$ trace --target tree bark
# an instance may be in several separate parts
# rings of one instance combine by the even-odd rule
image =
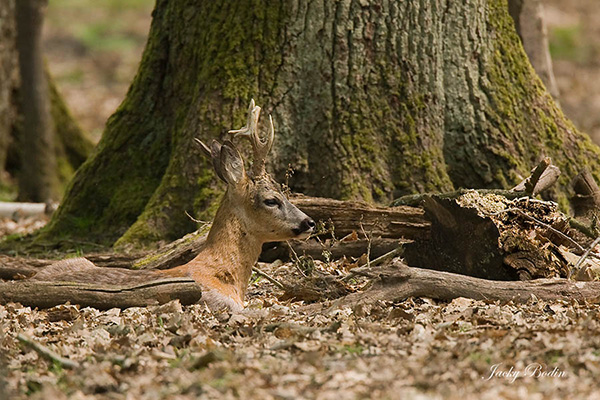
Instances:
[[[461,187],[508,188],[518,183],[543,156],[550,156],[563,173],[551,197],[567,205],[570,181],[582,163],[588,163],[593,174],[600,174],[600,151],[567,121],[532,70],[516,32],[505,0],[474,1],[424,0],[405,2],[345,0],[341,1],[239,2],[216,1],[210,2],[158,0],[140,69],[124,102],[110,120],[95,156],[78,172],[63,203],[44,234],[44,240],[67,236],[123,246],[178,238],[196,228],[184,211],[206,220],[210,218],[218,188],[210,167],[191,143],[194,136],[207,141],[243,124],[247,102],[253,96],[274,117],[276,133],[273,159],[268,167],[279,181],[287,181],[292,190],[314,196],[384,202],[401,195],[426,191],[446,191]]]
[[[59,199],[59,181],[57,172],[56,153],[54,148],[55,138],[55,131],[52,125],[48,85],[45,77],[41,41],[42,29],[47,0],[18,0],[16,6],[17,46],[19,58],[21,85],[20,90],[23,118],[23,127],[21,141],[21,175],[19,179],[19,199],[24,201],[45,202]]]

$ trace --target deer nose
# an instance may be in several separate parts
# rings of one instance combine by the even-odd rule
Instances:
[[[314,229],[316,225],[314,221],[310,218],[307,218],[303,220],[300,225],[300,230],[301,232],[305,232],[310,231],[311,233]]]

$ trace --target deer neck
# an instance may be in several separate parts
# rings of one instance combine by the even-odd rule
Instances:
[[[251,232],[243,220],[235,212],[232,205],[226,196],[218,210],[211,228],[209,232],[204,250],[190,263],[190,271],[193,278],[211,287],[229,295],[237,301],[243,302],[247,286],[252,272],[252,268],[257,261],[261,251],[263,242]]]

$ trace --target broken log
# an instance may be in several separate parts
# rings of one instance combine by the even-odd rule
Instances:
[[[316,221],[322,221],[326,227],[331,223],[335,237],[341,238],[353,232],[365,232],[369,237],[417,239],[426,239],[429,234],[429,223],[424,217],[423,210],[415,207],[404,206],[392,207],[380,207],[361,202],[333,200],[333,199],[299,196],[289,199],[292,203]]]
[[[93,307],[101,310],[115,308],[141,307],[162,304],[177,299],[184,305],[193,304],[199,301],[201,297],[201,288],[195,281],[189,278],[170,278],[129,286],[106,286],[69,282],[54,282],[29,280],[0,282],[0,304],[11,302],[20,303],[26,306],[48,308],[69,302],[84,307]]]
[[[375,238],[373,239],[361,239],[350,241],[339,241],[332,243],[323,243],[313,239],[305,241],[291,240],[287,242],[281,242],[265,244],[259,260],[263,262],[272,262],[278,259],[285,261],[292,259],[294,253],[300,256],[307,256],[317,260],[326,261],[339,259],[343,257],[349,257],[358,258],[369,253],[370,259],[374,259],[383,255],[399,247],[411,242],[410,240],[398,239]]]
[[[541,279],[526,281],[496,281],[477,278],[451,273],[411,267],[396,259],[389,267],[379,268],[375,267],[362,273],[373,278],[372,285],[368,290],[350,294],[334,302],[332,307],[369,303],[379,300],[384,301],[400,301],[410,297],[427,297],[440,300],[451,300],[458,297],[465,297],[477,300],[525,303],[536,298],[548,301],[565,300],[576,300],[582,302],[600,303],[600,282],[578,282],[560,278],[554,279]]]
[[[546,157],[531,171],[531,175],[525,179],[511,190],[515,192],[525,191],[528,196],[534,197],[554,185],[558,179],[561,173],[559,168],[551,164],[551,158]]]

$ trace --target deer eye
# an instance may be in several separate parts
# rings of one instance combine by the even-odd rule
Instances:
[[[279,199],[275,198],[268,198],[270,199],[265,199],[263,202],[266,206],[271,207],[279,207],[281,206],[281,202]]]

